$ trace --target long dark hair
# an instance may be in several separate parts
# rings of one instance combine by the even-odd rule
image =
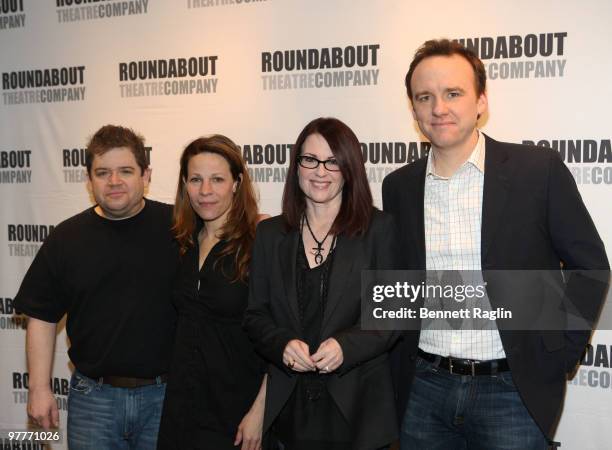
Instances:
[[[299,229],[301,219],[305,211],[306,206],[305,197],[299,185],[298,170],[298,158],[301,153],[303,145],[308,136],[315,134],[321,135],[327,142],[334,156],[338,162],[344,181],[342,193],[342,203],[338,214],[331,228],[331,233],[336,234],[343,233],[349,236],[359,235],[365,233],[370,223],[373,211],[373,200],[365,170],[365,163],[358,139],[351,129],[340,120],[333,118],[319,118],[310,122],[300,133],[292,150],[291,159],[283,193],[282,212],[286,225],[291,229]]]
[[[218,257],[234,254],[236,268],[232,281],[240,280],[245,281],[248,276],[248,269],[258,216],[257,201],[249,175],[239,149],[235,143],[223,135],[211,135],[213,136],[199,138],[187,145],[180,158],[180,172],[173,215],[173,231],[183,255],[194,243],[193,235],[196,229],[198,218],[192,208],[186,188],[186,183],[188,172],[188,165],[191,158],[202,153],[212,153],[221,156],[228,162],[233,180],[239,180],[225,224],[221,228],[221,238],[228,243]]]

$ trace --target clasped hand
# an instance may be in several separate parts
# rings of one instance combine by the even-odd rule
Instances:
[[[283,363],[293,371],[300,372],[318,371],[324,373],[330,373],[337,369],[343,362],[343,353],[340,345],[335,338],[329,338],[322,342],[316,352],[311,355],[308,344],[300,340],[296,339],[291,340],[284,349],[283,356]]]

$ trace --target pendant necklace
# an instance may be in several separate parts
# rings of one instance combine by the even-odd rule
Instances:
[[[316,264],[319,265],[323,262],[323,255],[324,249],[323,245],[331,232],[331,226],[324,238],[320,241],[316,238],[312,230],[310,225],[306,214],[304,214],[304,220],[306,224],[312,238],[316,242],[317,246],[312,248],[314,255]]]

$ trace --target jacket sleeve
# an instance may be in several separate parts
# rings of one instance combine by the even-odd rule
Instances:
[[[257,230],[250,266],[249,281],[249,297],[248,306],[245,312],[243,325],[258,352],[267,360],[287,372],[287,368],[283,363],[282,356],[285,348],[289,341],[298,338],[292,331],[277,324],[272,315],[271,310],[272,306],[270,302],[271,298],[269,268],[272,263],[271,256],[267,251],[266,245],[270,243],[265,234],[264,226],[260,225]]]
[[[342,348],[344,361],[338,370],[340,374],[344,374],[362,363],[366,362],[390,350],[401,333],[396,331],[361,330],[361,324],[357,323],[353,327],[337,332],[334,336]],[[397,268],[397,258],[396,254],[397,244],[397,230],[392,216],[384,214],[380,223],[375,225],[371,247],[374,254],[374,266],[369,269],[382,270],[392,270]]]
[[[572,303],[572,309],[579,312],[588,323],[594,324],[603,304],[609,280],[610,268],[604,245],[584,204],[571,174],[556,152],[551,152],[548,183],[548,226],[553,246],[563,265],[566,280],[565,301]],[[571,373],[581,357],[590,337],[590,330],[569,330],[565,332],[566,355],[566,370]]]

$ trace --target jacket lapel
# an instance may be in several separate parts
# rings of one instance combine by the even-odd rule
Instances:
[[[344,236],[339,236],[334,250],[333,263],[329,277],[328,283],[329,287],[321,330],[322,335],[325,336],[325,330],[329,323],[330,317],[332,317],[335,310],[341,302],[342,295],[345,291],[345,287],[351,276],[355,262],[359,257],[358,253],[361,242],[359,238],[348,238]]]
[[[284,283],[285,293],[295,324],[295,330],[301,330],[299,318],[299,313],[296,286],[296,259],[298,243],[298,233],[292,230],[286,234],[281,243],[279,248],[282,279]]]
[[[407,257],[411,262],[406,269],[420,269],[425,268],[426,258],[424,214],[424,196],[426,169],[426,158],[422,161],[418,161],[424,166],[416,174],[407,180],[406,191],[402,196],[402,206],[401,210],[406,217],[401,221],[409,224],[406,230],[411,230],[412,234],[409,238],[413,240],[416,244],[417,256],[403,255],[403,261]]]
[[[499,147],[496,141],[486,136],[485,168],[483,194],[481,241],[481,261],[484,270],[485,268],[484,262],[500,223],[507,200],[510,182],[510,171],[507,152]]]

